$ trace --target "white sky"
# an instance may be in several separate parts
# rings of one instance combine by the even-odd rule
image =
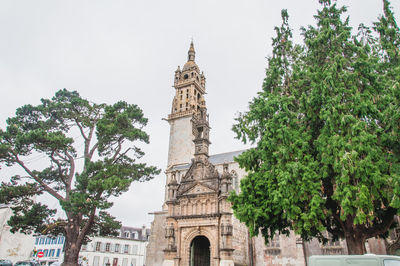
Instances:
[[[261,88],[267,61],[266,57],[271,54],[271,39],[274,35],[273,27],[281,25],[280,10],[287,7],[289,14],[289,21],[296,39],[300,41],[299,28],[314,23],[313,17],[319,5],[317,0],[204,0],[200,1],[184,0],[73,0],[66,1],[53,0],[1,0],[0,5],[0,126],[4,129],[6,118],[14,115],[15,109],[25,104],[38,104],[41,98],[51,98],[57,90],[64,88],[77,91],[85,98],[98,103],[112,103],[121,100],[140,105],[149,121],[146,131],[150,134],[150,144],[145,147],[146,156],[142,160],[165,170],[167,160],[169,127],[167,122],[160,120],[169,114],[174,93],[173,84],[174,72],[179,64],[181,68],[186,61],[190,41],[193,36],[196,53],[196,61],[206,77],[206,102],[210,116],[211,132],[211,154],[243,149],[245,146],[235,139],[231,128],[237,113],[246,110],[249,102]],[[128,226],[150,225],[153,216],[147,214],[161,209],[164,193],[165,175],[161,174],[148,183],[132,183],[131,190],[117,199],[111,213]],[[369,26],[382,12],[382,0],[343,0],[338,3],[348,5],[352,26],[362,22]],[[400,0],[391,0],[398,23],[400,23]],[[9,172],[1,170],[0,179],[5,180],[9,177]]]

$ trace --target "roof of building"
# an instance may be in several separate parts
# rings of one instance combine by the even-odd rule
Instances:
[[[150,229],[149,229],[144,226],[141,228],[132,227],[126,226],[121,226],[120,230],[121,234],[120,233],[120,238],[131,239],[135,239],[133,232],[136,232],[137,234],[136,239],[139,240],[145,241],[147,240],[149,235],[150,235]],[[125,237],[125,232],[129,232],[129,237]]]
[[[209,160],[213,165],[217,165],[226,163],[230,163],[234,162],[234,158],[244,152],[246,150],[238,150],[240,151],[235,151],[231,152],[223,153],[212,155],[210,155]],[[191,163],[187,163],[187,164],[178,165],[173,167],[173,170],[182,170],[187,169],[190,167]]]
[[[234,162],[234,158],[236,157],[245,151],[246,150],[239,150],[241,151],[236,151],[224,153],[212,155],[209,158],[210,163],[214,164],[215,165]]]

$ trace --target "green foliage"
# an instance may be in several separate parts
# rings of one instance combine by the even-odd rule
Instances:
[[[352,232],[362,243],[366,238],[385,234],[400,206],[400,134],[400,66],[399,62],[400,34],[393,15],[389,7],[389,2],[384,0],[384,14],[373,27],[375,35],[370,28],[360,25],[358,34],[353,35],[348,18],[343,18],[347,8],[337,6],[329,1],[319,1],[323,6],[316,16],[316,25],[303,28],[303,45],[294,45],[286,11],[282,11],[283,25],[275,29],[277,35],[273,40],[273,54],[269,59],[262,91],[250,102],[249,111],[239,115],[232,129],[242,141],[255,143],[256,147],[245,152],[236,159],[241,167],[246,169],[249,175],[240,182],[241,193],[230,195],[235,215],[248,226],[252,235],[256,235],[261,231],[267,242],[276,232],[287,233],[292,229],[306,240],[316,236],[322,241],[326,240],[321,232],[327,229],[336,239]]]
[[[27,176],[13,176],[8,184],[3,182],[0,189],[0,203],[10,204],[15,215],[10,219],[9,224],[14,232],[58,234],[65,234],[68,240],[74,241],[80,245],[91,234],[114,235],[121,224],[105,211],[113,205],[109,200],[109,196],[118,196],[127,191],[132,181],[147,181],[160,172],[156,167],[136,162],[145,154],[134,145],[136,141],[149,143],[149,137],[143,129],[147,122],[140,107],[121,101],[111,105],[93,103],[83,98],[76,92],[64,89],[57,92],[52,99],[42,99],[38,106],[26,105],[17,109],[15,116],[8,119],[6,130],[0,130],[0,166],[20,166],[25,172]],[[56,198],[68,220],[54,219],[55,211],[48,208],[45,204],[35,203],[35,197],[43,193],[47,193]],[[40,169],[32,169],[30,162],[39,156],[43,158]],[[68,232],[69,228],[74,228],[75,232]]]

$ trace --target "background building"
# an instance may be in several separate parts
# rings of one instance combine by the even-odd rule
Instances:
[[[64,254],[63,250],[64,246],[65,238],[64,236],[59,236],[55,237],[49,236],[38,236],[35,238],[34,249],[36,250],[36,254],[32,254],[32,259],[38,260],[39,261],[41,265],[49,265],[54,262],[57,261],[63,261],[63,254]],[[38,258],[37,255],[38,252],[43,252],[44,254],[43,258]]]
[[[150,230],[144,227],[138,228],[123,226],[121,228],[119,237],[92,237],[90,242],[86,245],[82,246],[80,254],[80,261],[82,265],[93,266],[105,266],[109,265],[116,266],[141,266],[145,265],[146,249],[150,232]]]

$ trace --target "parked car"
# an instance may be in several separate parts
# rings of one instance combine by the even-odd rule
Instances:
[[[309,259],[309,266],[349,266],[347,265],[353,266],[357,265],[368,266],[400,266],[400,256],[379,255],[369,254],[365,255],[325,255],[311,256]]]
[[[4,259],[0,259],[0,266],[13,266],[12,262],[10,260]]]
[[[32,260],[29,260],[25,261],[18,261],[13,265],[16,266],[40,266],[40,264],[36,261]]]

